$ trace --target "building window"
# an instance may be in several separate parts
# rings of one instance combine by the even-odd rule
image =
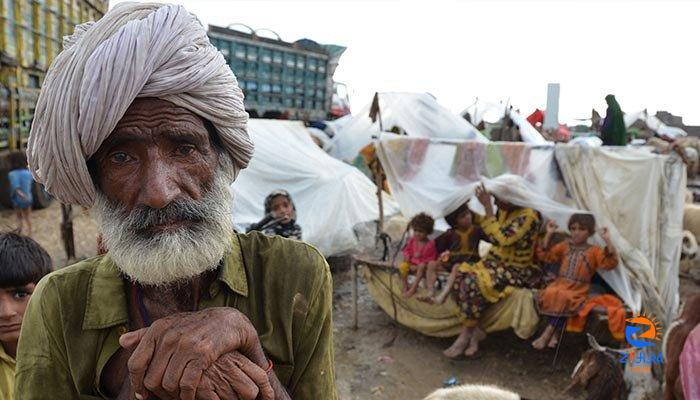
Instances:
[[[234,54],[236,58],[245,59],[245,48],[243,45],[239,45],[234,43],[233,48]]]
[[[275,51],[274,50],[272,60],[273,58],[273,63],[277,64],[281,64],[282,62],[282,53],[279,51]]]
[[[246,89],[246,81],[240,80],[238,82],[240,88],[242,89]]]
[[[310,58],[308,61],[308,69],[311,71],[316,71],[317,67],[317,63],[316,59]]]
[[[270,84],[264,83],[261,86],[261,91],[264,93],[269,93],[271,91],[271,87]]]
[[[252,61],[256,61],[257,59],[258,52],[258,48],[254,46],[247,46],[247,60]]]
[[[29,78],[28,82],[28,86],[31,88],[40,88],[40,77],[36,75],[32,74],[29,74],[28,77]]]
[[[304,69],[305,65],[304,60],[302,56],[299,56],[297,59],[296,65],[297,69]]]
[[[258,87],[257,83],[253,81],[249,82],[247,82],[246,87],[247,85],[247,89],[251,91],[256,91]]]
[[[292,54],[286,53],[285,56],[285,63],[287,67],[293,68],[295,65],[295,56]]]
[[[261,49],[260,56],[261,54],[261,61],[265,63],[270,63],[272,62],[272,58],[271,51],[267,49]]]

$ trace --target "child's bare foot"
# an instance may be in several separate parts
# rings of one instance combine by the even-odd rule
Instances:
[[[531,344],[535,349],[540,350],[544,349],[548,342],[553,336],[554,332],[554,327],[549,323],[538,339],[537,339]]]
[[[421,296],[417,297],[417,300],[430,304],[434,304],[435,302],[433,297],[431,296]]]
[[[443,351],[443,355],[449,358],[455,358],[460,356],[469,343],[471,338],[472,333],[472,329],[464,329],[460,334],[453,344],[447,349]]]
[[[543,332],[543,334],[534,341],[532,343],[533,348],[540,350],[544,349],[547,343],[547,339]]]
[[[556,348],[558,343],[558,339],[556,334],[554,334],[550,339],[547,346],[549,348]]]
[[[433,303],[438,304],[443,304],[446,300],[447,296],[448,296],[450,291],[449,290],[445,290],[432,300],[435,302]]]
[[[470,339],[469,345],[463,354],[467,357],[471,357],[475,355],[478,351],[478,345],[481,340],[485,339],[486,335],[484,331],[477,327],[472,335]]]

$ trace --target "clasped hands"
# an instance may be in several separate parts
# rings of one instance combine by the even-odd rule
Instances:
[[[185,400],[254,399],[273,400],[275,395],[268,370],[268,361],[264,353],[255,329],[245,315],[232,308],[218,307],[195,312],[175,314],[155,321],[150,327],[127,333],[120,337],[120,345],[132,353],[128,361],[128,368],[131,391],[136,399],[180,399]]]

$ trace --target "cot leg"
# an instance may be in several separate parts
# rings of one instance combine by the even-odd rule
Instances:
[[[358,330],[358,279],[357,262],[353,259],[351,262],[351,268],[352,290],[352,306],[353,324],[352,326],[354,330]]]

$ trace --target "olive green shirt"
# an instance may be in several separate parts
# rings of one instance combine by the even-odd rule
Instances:
[[[315,248],[297,241],[253,233],[233,236],[233,250],[226,257],[217,280],[209,287],[209,296],[202,296],[199,309],[226,306],[236,308],[248,317],[257,331],[264,349],[274,364],[274,371],[293,399],[336,399],[332,333],[332,283],[328,264]],[[117,267],[107,255],[86,260],[54,272],[42,279],[31,298],[25,315],[18,350],[16,377],[16,399],[71,399],[106,398],[100,385],[103,368],[119,347],[118,337],[127,331],[128,322],[127,299],[124,282]]]
[[[0,342],[0,400],[13,400],[14,398],[15,366],[15,359],[5,352],[3,345]]]

